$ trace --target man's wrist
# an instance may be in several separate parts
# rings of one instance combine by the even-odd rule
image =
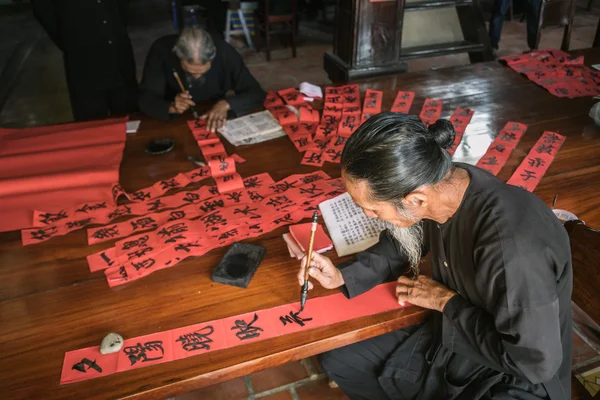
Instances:
[[[449,292],[445,295],[443,297],[441,301],[439,306],[438,311],[443,313],[444,309],[446,305],[453,297],[457,295],[457,293],[452,291],[447,291]]]
[[[336,287],[340,287],[344,285],[345,285],[345,281],[340,269],[336,268],[337,274],[337,283],[339,283],[340,284]]]

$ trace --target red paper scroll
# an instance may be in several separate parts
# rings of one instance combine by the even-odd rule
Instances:
[[[363,113],[361,119],[361,123],[363,122],[371,116],[377,114],[381,112],[383,96],[383,92],[369,89],[367,89],[365,95],[364,103],[363,108]]]
[[[280,90],[277,93],[282,97],[286,104],[293,106],[298,106],[302,105],[306,103],[302,94],[294,88],[288,88],[290,89]]]
[[[284,106],[284,102],[282,100],[277,94],[275,91],[268,91],[264,102],[264,106],[266,109],[270,109],[274,107],[283,106]]]
[[[443,100],[436,100],[428,98],[425,101],[419,116],[423,123],[427,127],[437,121],[440,117],[442,109],[443,104]]]
[[[533,191],[546,172],[566,138],[563,136],[553,132],[544,132],[544,133],[511,177],[506,183],[521,187],[531,192]]]
[[[572,57],[563,51],[550,49],[500,58],[512,69],[527,76],[532,81],[548,90],[553,96],[570,98],[600,95],[600,74],[583,65],[583,57]]]
[[[452,145],[447,151],[452,155],[454,154],[456,150],[462,139],[462,137],[474,113],[474,111],[470,109],[457,108],[449,119],[452,124],[456,133],[454,141]]]
[[[408,114],[409,112],[415,96],[415,92],[407,92],[399,91],[394,101],[393,105],[391,109],[392,112],[398,112]]]
[[[126,118],[22,129],[0,129],[0,227],[0,231],[6,231],[34,227],[32,219],[34,210],[46,210],[53,214],[87,202],[106,202],[111,208],[114,204],[111,188],[118,183],[118,174],[126,136],[125,127]]]
[[[212,321],[208,321],[184,327],[125,340],[123,347],[119,352],[106,355],[101,354],[98,346],[67,352],[64,359],[60,383],[66,384],[109,375],[115,373],[176,360],[292,333],[316,328],[392,310],[400,309],[395,292],[395,281],[379,285],[367,292],[352,299],[348,299],[341,293],[307,300],[304,312],[300,312],[298,302]]]
[[[507,161],[511,154],[518,144],[527,129],[527,125],[514,122],[508,122],[489,147],[485,154],[478,162],[476,166],[486,170],[496,176]]]

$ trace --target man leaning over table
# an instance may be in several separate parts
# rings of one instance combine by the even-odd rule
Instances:
[[[381,233],[379,243],[357,255],[356,259],[337,267],[326,257],[314,253],[308,273],[325,288],[340,288],[347,297],[357,296],[386,281],[397,280],[396,294],[400,304],[408,303],[433,310],[426,322],[343,347],[320,355],[321,366],[351,399],[432,399],[517,399],[526,400],[541,399],[562,400],[570,398],[572,325],[571,314],[572,270],[569,241],[565,230],[549,208],[536,196],[521,188],[505,184],[489,173],[471,165],[454,163],[446,149],[453,143],[454,131],[449,121],[439,120],[427,129],[417,117],[398,113],[382,113],[368,119],[348,140],[341,158],[342,177],[348,192],[368,217],[381,219],[388,228]],[[420,258],[429,252],[432,265],[432,278],[418,274]],[[304,272],[302,267],[297,278],[302,285]],[[415,278],[401,276],[410,271]]]
[[[167,120],[183,113],[200,101],[216,101],[213,107],[202,117],[207,118],[207,126],[209,130],[214,131],[224,125],[227,117],[238,117],[255,110],[263,104],[266,94],[260,85],[248,70],[242,58],[231,45],[199,28],[185,28],[180,35],[169,35],[156,40],[152,45],[146,59],[140,88],[139,107],[146,114],[157,119]],[[183,94],[174,75],[175,70],[186,89]],[[229,92],[233,92],[233,96],[225,98]]]

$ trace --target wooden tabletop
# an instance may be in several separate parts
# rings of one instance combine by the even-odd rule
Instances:
[[[189,258],[175,266],[119,287],[109,288],[102,272],[90,273],[85,257],[113,244],[87,245],[85,231],[80,231],[33,246],[21,247],[19,232],[0,233],[0,393],[12,399],[49,398],[165,398],[315,354],[419,322],[428,312],[415,307],[376,315],[167,363],[119,373],[106,377],[61,386],[59,382],[64,352],[99,344],[106,332],[117,332],[128,338],[235,315],[297,301],[299,292],[295,277],[299,262],[291,260],[281,236],[286,227],[249,241],[267,247],[266,257],[246,290],[211,282],[210,276],[226,249],[217,249],[200,258]],[[600,227],[600,131],[587,115],[594,102],[591,98],[559,99],[511,70],[496,63],[485,63],[360,81],[361,92],[368,88],[384,90],[383,110],[389,109],[398,90],[415,91],[416,95],[411,112],[417,115],[426,97],[444,100],[442,117],[448,117],[456,107],[473,108],[475,114],[467,130],[456,157],[472,158],[482,155],[499,130],[510,120],[530,125],[526,134],[498,176],[506,181],[542,133],[549,129],[568,137],[535,193],[548,203],[558,194],[557,208],[570,210],[591,226]],[[143,188],[157,181],[194,168],[186,156],[201,154],[182,117],[175,121],[161,122],[143,119],[138,133],[128,137],[120,172],[120,183],[129,191]],[[291,174],[316,171],[314,167],[300,165],[301,155],[286,137],[266,143],[235,149],[226,143],[228,154],[237,153],[249,161],[237,167],[242,177],[268,171],[276,181]],[[168,136],[177,142],[174,151],[162,156],[150,156],[142,149],[148,139]],[[586,64],[600,63],[600,49],[574,53],[585,55]],[[326,163],[323,169],[333,177],[339,176],[339,166]],[[322,296],[332,292],[317,287],[309,296]]]

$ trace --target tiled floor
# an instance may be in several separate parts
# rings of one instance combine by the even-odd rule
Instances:
[[[10,58],[18,47],[32,46],[18,75],[14,77],[6,104],[0,110],[0,126],[24,126],[50,124],[69,121],[72,117],[65,83],[61,54],[45,35],[31,15],[27,4],[0,8],[0,75],[14,58]],[[276,368],[260,372],[177,397],[178,400],[204,399],[230,400],[259,398],[272,400],[347,399],[340,389],[330,389],[326,376],[317,369],[313,359],[312,367],[296,362]],[[290,49],[280,49],[273,52],[271,62],[266,62],[265,56],[244,48],[243,42],[233,43],[244,56],[249,68],[265,89],[276,89],[295,86],[304,81],[320,84],[329,83],[328,78],[322,68],[323,52],[331,50],[332,34],[332,24],[327,25],[311,22],[302,25],[297,58],[292,59]],[[140,76],[145,55],[154,38],[174,32],[164,0],[131,0],[130,35],[135,51],[138,73]],[[584,10],[587,1],[579,0],[571,42],[571,49],[591,47],[600,12],[600,2],[591,13]],[[505,23],[499,56],[526,51],[524,25],[517,19]],[[442,57],[416,60],[409,62],[409,70],[419,70],[465,64],[469,63],[467,55],[453,55]],[[574,364],[581,364],[599,355],[578,337],[574,337]],[[543,31],[541,48],[559,47],[562,36],[562,28],[548,28]],[[490,0],[481,2],[489,10]]]

